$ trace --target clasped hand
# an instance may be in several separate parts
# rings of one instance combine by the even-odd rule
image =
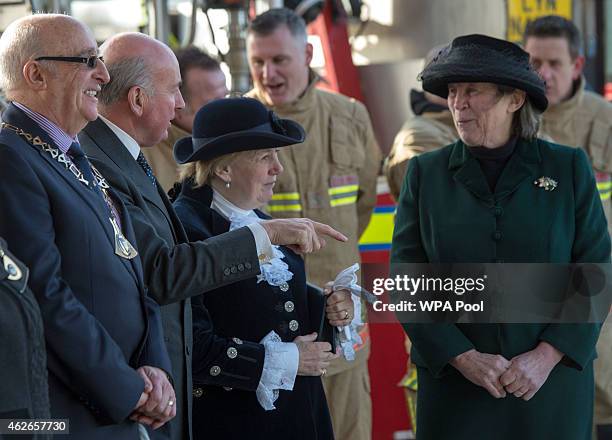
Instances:
[[[339,349],[334,354],[331,350],[331,345],[327,342],[315,342],[317,337],[317,333],[310,334],[296,337],[293,342],[297,345],[299,353],[298,375],[305,376],[320,376],[326,374],[326,369],[329,365],[330,361],[339,357]]]
[[[456,356],[450,363],[465,377],[473,383],[484,388],[495,398],[504,398],[509,393],[526,401],[530,400],[538,391],[545,382],[553,368],[562,358],[563,354],[551,345],[543,341],[534,349],[516,356],[509,361],[502,356],[479,352],[473,349]]]
[[[345,289],[341,289],[334,291],[332,289],[333,283],[330,282],[325,285],[324,292],[327,297],[326,304],[326,316],[332,326],[336,327],[348,325],[350,324],[354,317],[354,306],[352,296],[349,290]]]
[[[174,390],[167,377],[164,371],[158,368],[149,366],[144,366],[137,369],[145,383],[145,387],[135,408],[130,417],[131,420],[150,426],[154,429],[157,429],[176,416],[176,399]]]

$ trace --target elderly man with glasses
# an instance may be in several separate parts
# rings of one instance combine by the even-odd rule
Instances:
[[[91,33],[81,22],[65,15],[40,14],[16,20],[7,28],[0,38],[0,85],[11,103],[4,113],[0,137],[0,232],[15,255],[30,268],[29,283],[40,308],[45,331],[51,418],[68,419],[70,436],[81,439],[138,439],[139,430],[135,419],[157,429],[176,414],[175,395],[168,374],[172,370],[164,342],[158,305],[146,295],[141,261],[136,249],[133,229],[125,207],[100,174],[88,161],[75,136],[88,122],[97,119],[97,94],[109,80],[108,71],[97,55],[97,45]]]

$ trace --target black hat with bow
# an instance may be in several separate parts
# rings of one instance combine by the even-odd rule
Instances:
[[[227,98],[215,100],[203,106],[197,113],[194,119],[192,136],[183,138],[177,141],[174,146],[174,159],[180,164],[197,161],[206,161],[227,154],[243,151],[281,147],[301,143],[305,140],[305,133],[301,125],[289,119],[280,119],[273,111],[269,110],[257,100],[251,98],[241,97],[239,98]]]

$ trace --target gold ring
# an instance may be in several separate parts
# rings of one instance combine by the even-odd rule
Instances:
[[[321,372],[321,376],[324,376],[326,373],[326,369],[322,369]]]
[[[168,402],[168,406],[172,406],[174,405],[174,401],[173,400],[169,400]]]

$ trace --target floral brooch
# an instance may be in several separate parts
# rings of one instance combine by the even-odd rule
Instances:
[[[552,191],[556,188],[558,184],[557,181],[549,177],[545,177],[543,176],[534,181],[534,184],[538,186],[539,188],[543,188],[546,191]]]

